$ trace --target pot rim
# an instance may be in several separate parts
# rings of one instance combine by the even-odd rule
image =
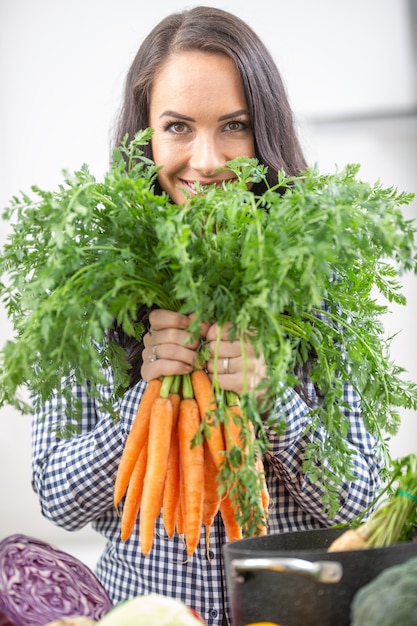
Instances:
[[[324,554],[328,555],[329,560],[337,560],[344,557],[344,555],[382,554],[404,548],[409,548],[414,546],[417,553],[417,541],[408,541],[386,546],[376,547],[369,547],[362,549],[328,552],[328,548],[334,538],[346,530],[346,528],[329,527],[331,528],[305,530],[307,531],[292,531],[281,533],[275,533],[263,536],[244,538],[225,544],[224,549],[227,555],[231,558],[236,558],[237,554],[241,558],[254,558],[255,554],[258,556],[265,554],[269,557],[295,554],[299,557],[317,558],[313,555],[320,554]],[[283,542],[290,534],[293,537],[300,535],[301,532],[305,537],[307,533],[312,536],[319,536],[321,532],[324,536],[329,537],[328,543],[319,547],[304,548],[299,548],[295,546],[289,547],[285,545],[280,546],[276,545],[272,547],[268,544],[277,542],[277,537],[283,538]],[[324,558],[320,555],[320,559]]]

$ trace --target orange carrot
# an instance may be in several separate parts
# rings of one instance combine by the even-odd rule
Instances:
[[[261,507],[264,513],[264,523],[262,526],[258,526],[259,535],[267,535],[267,530],[268,510],[270,498],[268,488],[266,482],[265,476],[264,465],[262,459],[258,456],[256,463],[256,467],[258,471],[260,478],[261,483],[260,492],[260,497]]]
[[[199,444],[192,447],[192,441],[200,425],[200,415],[196,401],[191,398],[183,398],[180,404],[179,429],[180,461],[184,484],[184,527],[186,538],[188,556],[191,557],[198,543],[200,537],[203,511],[204,483],[204,464],[203,445]]]
[[[235,447],[242,450],[242,455],[246,456],[253,448],[255,441],[255,432],[253,424],[249,419],[246,425],[244,422],[242,412],[238,399],[234,398],[234,394],[227,392],[228,401],[234,403],[227,406],[227,418],[224,423],[226,446],[229,452]],[[269,501],[269,494],[266,484],[263,463],[261,457],[256,457],[255,466],[258,475],[257,480],[259,504],[259,508],[262,513],[262,522],[257,525],[258,535],[266,535],[267,531],[267,521]],[[244,431],[245,427],[247,428],[248,432],[245,437]],[[256,504],[255,504],[251,514],[255,513]],[[243,465],[243,456],[240,461]]]
[[[234,541],[242,538],[243,536],[242,529],[238,523],[236,517],[236,508],[229,494],[227,494],[222,500],[220,506],[220,510],[223,523],[225,527],[227,537],[229,541]]]
[[[262,506],[267,517],[270,498],[269,493],[265,477],[265,473],[264,466],[262,459],[258,457],[257,464],[257,468],[261,476],[262,485],[261,492],[261,496]]]
[[[146,556],[152,549],[155,524],[156,519],[159,515],[161,509],[170,448],[173,413],[172,405],[169,398],[158,396],[152,404],[148,441],[148,458],[144,482],[140,512],[140,524],[139,537],[142,554]]]
[[[163,499],[163,519],[164,525],[168,538],[172,538],[175,531],[175,522],[179,496],[179,483],[180,479],[179,456],[179,451],[178,430],[177,425],[179,413],[179,407],[181,396],[177,393],[170,393],[169,396],[173,409],[173,418],[168,465],[165,483]]]
[[[256,455],[256,461],[255,466],[258,472],[260,483],[260,498],[261,506],[265,514],[265,524],[268,517],[268,511],[270,499],[269,493],[266,481],[265,470],[263,461],[260,455]],[[251,421],[248,421],[248,425],[251,437],[253,442],[255,439],[255,432],[253,424]],[[262,530],[262,534],[266,534],[266,524]]]
[[[209,427],[209,431],[206,438],[214,461],[219,470],[224,458],[223,452],[225,447],[221,423],[215,420],[212,414],[216,409],[214,394],[211,382],[207,374],[204,370],[199,369],[192,372],[191,379],[194,395],[200,411],[201,419],[205,419],[206,423]]]
[[[148,384],[141,399],[133,425],[127,437],[119,466],[117,472],[114,491],[114,505],[116,509],[124,495],[128,485],[130,477],[141,449],[147,440],[149,428],[149,424],[151,409],[154,401],[159,395],[162,384],[161,380],[157,379],[153,379]]]
[[[225,421],[224,426],[226,449],[229,451],[236,447],[244,452],[248,449],[245,445],[243,431],[243,424],[242,413],[240,405],[235,404],[230,406],[228,406],[226,412],[227,419]]]
[[[179,488],[179,495],[178,499],[176,512],[175,517],[175,525],[177,533],[181,536],[185,535],[184,520],[184,513],[183,515],[184,507],[184,485],[183,474],[181,471],[181,467],[180,465]]]
[[[218,471],[217,467],[213,460],[210,450],[208,446],[207,440],[204,440],[203,446],[204,448],[204,492],[203,511],[202,522],[206,529],[206,548],[208,551],[209,545],[210,533],[210,529],[214,521],[215,516],[219,510],[220,506],[221,498],[219,494]]]
[[[183,514],[188,558],[192,556],[198,544],[201,532],[203,509],[204,487],[204,451],[202,442],[193,446],[194,438],[200,426],[201,420],[198,404],[192,396],[191,380],[187,374],[183,376],[183,396],[181,401],[178,425],[179,433],[180,459],[181,468],[184,484],[184,509]]]
[[[263,519],[265,524],[258,526],[259,534],[262,535],[267,535],[267,530],[268,510],[269,508],[270,498],[266,480],[264,464],[261,456],[257,455],[256,459],[255,466],[258,472],[260,484],[259,492],[260,506],[264,513]],[[248,425],[251,437],[253,442],[255,439],[255,432],[253,424],[251,421],[248,421]]]
[[[173,426],[176,426],[178,420],[179,412],[179,406],[181,398],[181,397],[179,393],[170,393],[169,396],[173,409]]]
[[[129,483],[127,490],[122,514],[121,527],[121,539],[124,541],[128,539],[132,532],[138,516],[141,500],[143,488],[143,484],[147,462],[147,445],[144,445],[135,464]]]
[[[242,451],[244,444],[242,429],[242,415],[240,405],[236,404],[229,404],[226,410],[226,418],[223,425],[226,448],[229,452],[235,447]],[[230,541],[241,539],[243,535],[242,529],[237,520],[236,515],[236,508],[229,491],[222,500],[220,507],[220,511],[228,539]],[[239,469],[234,468],[236,472]]]

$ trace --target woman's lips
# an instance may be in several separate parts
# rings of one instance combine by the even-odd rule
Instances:
[[[199,191],[195,187],[206,187],[215,185],[218,186],[222,186],[226,182],[230,181],[235,179],[232,176],[231,178],[215,180],[207,180],[209,181],[198,180],[188,181],[184,179],[179,179],[180,183],[184,187],[186,187],[190,194],[195,194]]]

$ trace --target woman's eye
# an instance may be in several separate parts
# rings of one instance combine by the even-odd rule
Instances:
[[[233,132],[244,130],[245,130],[249,127],[247,126],[249,125],[244,122],[240,121],[230,121],[226,126],[226,130]]]
[[[188,129],[185,123],[183,122],[172,122],[168,123],[165,129],[170,131],[176,134],[181,134],[186,133]]]

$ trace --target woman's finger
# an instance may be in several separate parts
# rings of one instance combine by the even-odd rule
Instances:
[[[230,335],[231,323],[227,322],[221,327],[216,323],[212,324],[208,329],[206,334],[206,338],[208,342],[213,342],[215,343],[218,339],[220,333],[220,339],[230,341]]]
[[[144,380],[147,381],[164,376],[182,375],[191,373],[193,369],[192,365],[182,362],[163,359],[159,359],[156,361],[151,363],[144,361],[141,370],[141,375]]]
[[[196,358],[196,351],[173,344],[154,344],[144,349],[142,353],[142,361],[141,375],[144,380],[150,380],[161,376],[186,374],[191,372],[193,368],[193,364]]]
[[[210,342],[209,349],[212,355],[206,362],[205,366],[211,378],[216,374],[218,382],[221,388],[230,391],[234,391],[240,395],[245,391],[251,391],[255,390],[266,375],[266,365],[263,355],[255,355],[253,347],[249,341],[245,345],[245,355],[242,354],[242,347],[239,341],[232,342],[223,340],[219,342]]]
[[[175,346],[183,346],[194,351],[200,346],[200,339],[193,339],[188,331],[176,328],[167,328],[160,330],[156,330],[151,328],[150,332],[146,333],[143,338],[143,341],[145,348],[152,348],[153,345],[171,344]]]
[[[186,316],[173,311],[162,309],[153,309],[149,316],[149,321],[151,330],[151,334],[155,331],[171,328],[184,329],[188,328],[190,324],[190,319]]]
[[[144,362],[152,363],[163,360],[170,361],[178,361],[189,365],[193,365],[196,355],[195,350],[177,344],[163,343],[159,344],[155,343],[143,349],[142,357]]]

